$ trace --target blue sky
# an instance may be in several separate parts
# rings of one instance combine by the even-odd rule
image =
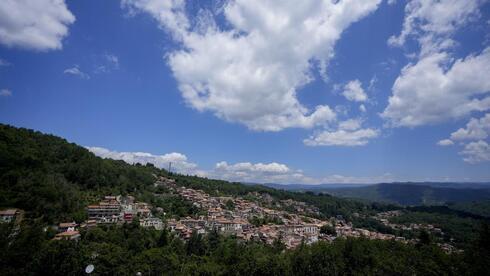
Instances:
[[[129,162],[151,162],[165,168],[170,161],[179,172],[240,181],[288,183],[372,183],[386,181],[490,181],[490,3],[481,0],[405,1],[284,1],[235,0],[231,1],[131,0],[115,1],[66,1],[61,0],[9,1],[0,2],[0,122],[58,135],[88,148],[99,156],[125,160]]]

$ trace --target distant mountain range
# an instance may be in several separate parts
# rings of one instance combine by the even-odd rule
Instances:
[[[272,184],[263,184],[269,187],[291,191],[311,191],[317,193],[321,192],[343,197],[362,199],[366,200],[393,203],[404,205],[440,205],[444,204],[490,200],[490,183],[479,183],[435,182],[409,182],[405,183],[398,182],[394,183],[383,183],[370,185],[364,184],[327,184],[315,185],[293,184],[288,185]]]

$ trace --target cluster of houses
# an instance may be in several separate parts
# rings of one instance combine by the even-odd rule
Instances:
[[[79,225],[74,222],[61,222],[58,226],[54,227],[58,232],[54,238],[56,240],[78,240],[80,236],[79,228],[91,228],[103,224],[122,224],[128,222],[132,222],[135,217],[139,217],[140,226],[145,227],[152,227],[158,230],[163,230],[163,223],[161,219],[152,216],[151,207],[149,204],[142,202],[136,202],[133,196],[106,196],[99,203],[90,205],[86,207],[88,218],[89,219]]]
[[[353,227],[351,223],[346,221],[340,216],[326,220],[321,220],[308,215],[318,215],[320,211],[316,207],[290,199],[278,201],[273,199],[268,193],[255,193],[250,195],[257,201],[246,200],[240,197],[219,196],[211,196],[203,191],[184,187],[176,185],[175,180],[161,176],[154,186],[164,186],[169,192],[180,196],[202,210],[204,214],[197,217],[190,217],[168,220],[164,223],[160,218],[153,216],[152,207],[148,203],[135,201],[133,196],[106,196],[99,202],[86,207],[88,220],[79,225],[74,222],[64,222],[55,227],[57,231],[54,240],[77,240],[80,236],[79,228],[89,228],[103,224],[120,224],[132,222],[134,218],[138,218],[140,226],[162,230],[166,227],[183,239],[189,239],[193,232],[204,234],[214,231],[226,235],[233,235],[242,240],[255,240],[271,244],[276,240],[280,240],[289,248],[293,248],[303,243],[309,244],[321,240],[331,241],[339,237],[365,237],[371,239],[394,240],[405,242],[413,242],[402,237]],[[389,211],[376,214],[374,218],[393,229],[408,230],[424,229],[434,233],[444,234],[440,229],[431,225],[412,224],[408,225],[395,224],[390,222],[390,218],[401,215],[401,211]],[[0,210],[0,222],[10,223],[16,220],[22,212],[17,209]],[[324,226],[334,229],[333,233],[323,233],[319,230]],[[441,248],[452,252],[455,248],[448,244],[441,244]],[[156,208],[157,212],[163,212],[162,208]]]
[[[383,224],[393,229],[401,230],[406,231],[414,231],[423,230],[438,236],[444,236],[445,234],[441,229],[431,224],[421,224],[417,223],[401,224],[397,224],[389,221],[391,218],[399,216],[404,213],[400,210],[392,210],[394,211],[389,211],[377,213],[373,218],[377,220]],[[439,247],[446,252],[461,252],[462,250],[457,249],[452,245],[448,243],[438,243]],[[410,242],[417,242],[419,239],[407,240]],[[402,239],[397,237],[396,239]]]
[[[288,206],[294,208],[294,213],[282,210],[271,209],[254,202],[238,197],[219,197],[211,196],[203,191],[179,186],[175,184],[174,180],[162,177],[156,182],[154,186],[164,186],[169,190],[192,202],[194,206],[206,211],[207,215],[203,215],[196,218],[189,217],[178,220],[167,220],[167,226],[174,232],[184,239],[189,238],[193,231],[203,234],[213,230],[217,231],[223,234],[231,234],[243,240],[259,240],[269,244],[273,243],[278,238],[289,248],[293,248],[304,242],[308,244],[321,240],[332,240],[338,237],[365,237],[373,239],[395,239],[402,240],[403,238],[362,229],[355,228],[341,217],[323,220],[298,214],[296,212],[318,213],[318,210],[304,203],[289,199],[278,202],[283,206]],[[320,228],[325,225],[335,228],[337,234],[320,233]],[[260,225],[253,225],[254,218],[273,222]],[[261,202],[267,199],[268,194],[257,194]],[[265,204],[272,203],[272,199]]]
[[[85,224],[87,225],[102,224],[121,224],[127,222],[132,222],[134,218],[139,217],[140,226],[145,227],[152,227],[158,230],[162,230],[164,225],[161,219],[153,216],[151,210],[152,206],[150,204],[143,202],[136,202],[133,196],[105,196],[104,199],[97,204],[90,205],[86,208],[88,216],[88,219]]]
[[[415,223],[405,224],[398,224],[390,222],[390,218],[396,217],[401,215],[403,211],[397,210],[389,211],[377,213],[373,218],[379,221],[386,226],[390,227],[394,229],[409,231],[418,230],[425,230],[432,233],[440,235],[444,235],[441,229],[431,224],[419,224]]]

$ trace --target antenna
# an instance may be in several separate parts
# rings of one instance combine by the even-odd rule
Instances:
[[[171,172],[172,162],[169,162],[168,170],[169,174]]]

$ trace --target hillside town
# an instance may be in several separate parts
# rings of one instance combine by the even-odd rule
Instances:
[[[194,231],[198,234],[205,234],[215,231],[223,235],[232,235],[243,241],[260,241],[270,244],[279,239],[288,248],[294,248],[302,243],[309,244],[322,240],[331,241],[343,237],[364,237],[369,239],[390,240],[397,240],[405,243],[417,241],[389,234],[353,227],[352,223],[347,221],[341,216],[333,217],[327,220],[323,220],[313,217],[319,214],[318,208],[307,204],[289,199],[273,203],[272,197],[268,194],[253,193],[251,196],[258,199],[257,202],[238,197],[224,196],[211,196],[203,191],[176,185],[175,180],[169,178],[161,177],[154,183],[154,187],[163,187],[171,193],[181,197],[200,210],[202,215],[194,217],[188,217],[164,219],[160,216],[155,215],[152,210],[159,214],[164,214],[162,208],[156,208],[145,202],[137,202],[133,196],[106,196],[96,204],[91,204],[86,207],[87,220],[80,224],[73,222],[63,222],[55,226],[57,233],[53,239],[76,240],[80,238],[80,229],[94,227],[99,225],[131,223],[137,217],[140,226],[157,230],[162,230],[166,227],[176,235],[184,240],[189,239]],[[376,214],[373,218],[391,228],[410,231],[422,229],[437,233],[443,234],[441,230],[431,225],[412,224],[408,226],[390,223],[389,218],[400,215],[400,211],[388,211]],[[5,222],[13,222],[22,211],[17,209],[0,210],[0,221]],[[455,251],[454,247],[448,244],[440,244],[441,248],[447,251]],[[263,205],[275,207],[264,207]]]
[[[214,231],[224,235],[233,235],[241,240],[248,241],[252,240],[272,244],[275,240],[279,240],[285,244],[287,248],[294,248],[303,243],[309,244],[322,240],[331,241],[339,237],[365,237],[370,239],[397,240],[407,242],[404,238],[363,229],[355,228],[340,216],[327,220],[323,220],[303,214],[319,214],[319,209],[306,203],[290,200],[283,200],[276,204],[274,209],[265,207],[258,203],[238,197],[222,196],[211,196],[204,191],[178,186],[173,179],[162,177],[153,185],[164,187],[173,193],[192,203],[196,207],[203,211],[204,215],[174,219],[163,220],[152,213],[152,206],[144,202],[137,202],[133,196],[107,196],[98,203],[87,206],[88,220],[80,225],[73,223],[60,224],[58,228],[60,233],[54,238],[76,239],[79,234],[77,227],[83,228],[103,224],[121,224],[131,222],[134,218],[138,218],[141,227],[151,227],[157,230],[161,230],[165,227],[184,240],[190,238],[193,232],[204,234]],[[270,194],[257,194],[253,194],[262,202],[271,202]],[[321,230],[326,227],[334,230],[329,233]],[[163,211],[156,208],[158,213]],[[293,212],[285,211],[285,209],[292,210]]]

